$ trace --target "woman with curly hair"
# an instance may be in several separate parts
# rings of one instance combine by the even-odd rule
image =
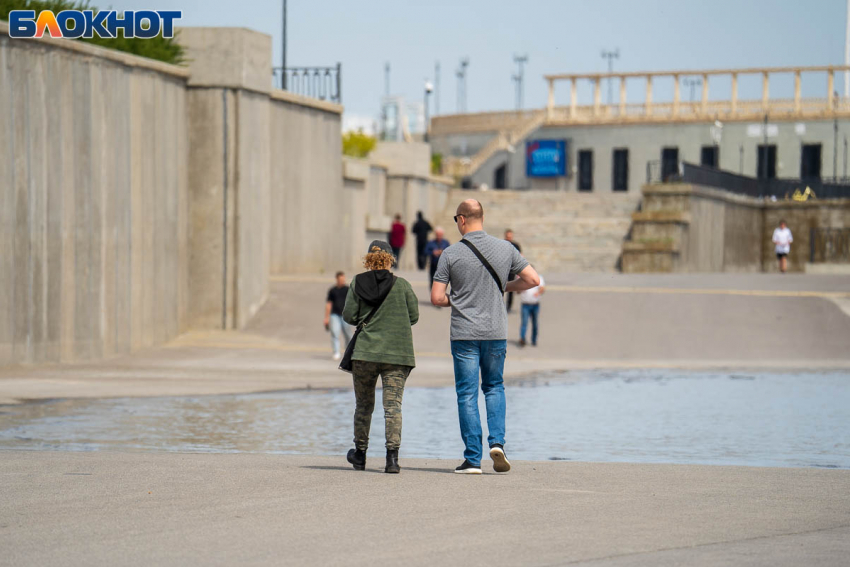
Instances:
[[[363,263],[367,271],[356,276],[350,285],[342,317],[350,325],[363,326],[358,336],[351,359],[356,405],[354,419],[354,448],[348,452],[347,459],[357,471],[365,469],[372,413],[374,408],[377,377],[381,376],[382,381],[386,436],[386,473],[399,473],[398,454],[401,438],[402,420],[401,407],[405,382],[415,364],[411,326],[418,322],[418,300],[409,283],[402,278],[394,276],[390,271],[396,261],[389,243],[375,240],[370,244]]]

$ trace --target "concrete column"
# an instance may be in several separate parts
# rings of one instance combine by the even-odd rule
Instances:
[[[794,74],[794,106],[795,112],[799,113],[801,110],[801,74],[800,70],[796,70]]]
[[[646,78],[646,86],[645,109],[645,114],[649,117],[652,113],[652,76],[648,75]]]
[[[594,81],[594,116],[598,116],[600,114],[601,98],[601,78],[597,77]]]
[[[577,98],[577,82],[576,78],[571,78],[570,91],[570,117],[574,118],[576,114]]]
[[[620,80],[619,108],[619,115],[623,117],[626,113],[626,77],[621,75]]]
[[[762,97],[763,109],[765,112],[768,110],[769,96],[769,73],[765,72],[763,74],[763,90]]]
[[[674,88],[673,111],[673,115],[676,116],[679,114],[680,98],[680,79],[679,75],[673,75],[674,81]]]
[[[271,36],[241,28],[182,28],[180,43],[186,47],[191,74],[188,83],[187,103],[189,139],[190,258],[189,269],[190,324],[197,328],[241,328],[264,302],[268,294],[270,225],[269,196],[270,149],[269,106],[271,55]]]
[[[548,96],[547,113],[547,117],[551,119],[553,113],[554,105],[554,82],[551,78],[548,81]]]
[[[708,83],[709,77],[707,74],[703,74],[702,81],[703,81],[702,86],[701,111],[703,115],[707,113],[708,93]]]
[[[830,69],[828,73],[828,83],[827,87],[828,91],[827,98],[829,108],[832,108],[834,101],[834,70]]]
[[[732,73],[731,94],[731,111],[733,115],[737,113],[737,105],[738,83],[738,77],[737,73]]]

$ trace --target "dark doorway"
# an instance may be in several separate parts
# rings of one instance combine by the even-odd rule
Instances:
[[[703,146],[701,149],[701,165],[705,167],[715,168],[719,168],[718,150],[718,146]]]
[[[758,179],[772,179],[776,178],[776,145],[772,144],[766,146],[762,144],[758,146],[757,175]]]
[[[495,189],[507,189],[507,163],[504,163],[495,170],[494,175],[494,185],[493,185]]]
[[[593,154],[592,150],[580,150],[578,153],[578,178],[578,189],[581,191],[592,191],[593,187]]]
[[[821,179],[822,151],[822,144],[803,144],[801,154],[801,164],[800,175],[801,179]]]
[[[613,152],[613,163],[612,186],[613,191],[628,191],[628,149],[615,149]]]
[[[662,181],[666,182],[678,175],[679,166],[678,165],[679,158],[678,157],[678,148],[675,147],[662,148]]]

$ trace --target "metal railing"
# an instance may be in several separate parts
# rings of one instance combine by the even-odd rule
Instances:
[[[810,263],[846,263],[850,262],[850,228],[816,228],[812,227],[810,234]]]
[[[742,195],[758,198],[766,198],[805,200],[810,198],[823,199],[835,199],[850,198],[850,185],[845,180],[830,182],[820,179],[761,179],[745,176],[722,170],[683,162],[679,163],[679,173],[662,180],[661,161],[649,161],[647,165],[647,183],[654,183],[674,181],[706,186]]]
[[[341,62],[333,67],[288,67],[284,69],[278,67],[272,68],[273,83],[274,87],[304,96],[341,104]]]

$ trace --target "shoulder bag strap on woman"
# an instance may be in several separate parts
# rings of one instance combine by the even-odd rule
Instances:
[[[491,265],[476,247],[470,242],[468,240],[462,239],[460,242],[467,246],[477,257],[488,271],[496,283],[499,290],[500,294],[504,294],[504,288],[500,279]]]

